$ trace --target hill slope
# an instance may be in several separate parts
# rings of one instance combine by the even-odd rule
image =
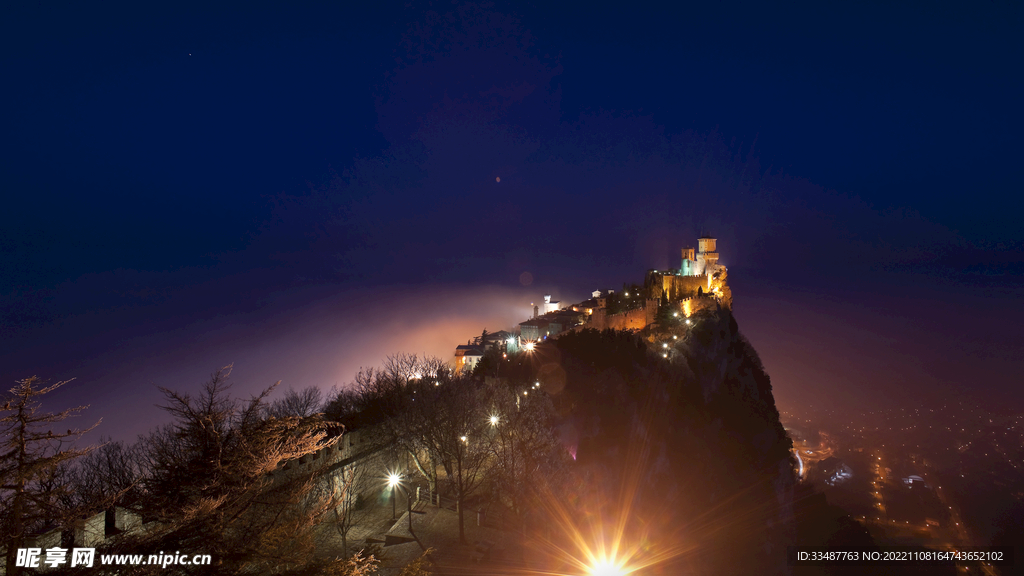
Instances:
[[[690,325],[680,322],[670,327],[649,326],[643,333],[586,330],[566,335],[538,350],[539,376],[546,382],[562,421],[562,438],[576,457],[584,478],[578,491],[577,514],[622,528],[606,538],[618,539],[642,564],[657,563],[668,573],[785,573],[785,548],[794,538],[793,499],[795,480],[790,441],[780,423],[767,374],[727,307],[694,314]]]

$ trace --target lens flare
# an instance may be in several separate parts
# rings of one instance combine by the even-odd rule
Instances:
[[[629,573],[624,570],[622,566],[608,559],[601,559],[588,568],[588,573],[592,576],[624,576]]]
[[[535,522],[528,531],[524,554],[528,568],[524,575],[547,576],[640,576],[656,569],[665,574],[676,571],[686,563],[685,558],[697,551],[698,538],[694,537],[694,520],[705,525],[705,518],[679,518],[679,509],[665,502],[685,502],[685,495],[681,494],[670,500],[656,490],[650,475],[653,448],[648,438],[639,436],[624,445],[625,451],[618,454],[623,463],[614,470],[599,467],[593,457],[586,458],[575,453],[576,445],[569,439],[568,449],[574,461],[570,466],[576,470],[566,478],[552,482],[543,477],[529,488],[536,494],[536,509],[532,512]],[[645,402],[639,416],[640,421],[651,422],[658,409],[658,402]]]

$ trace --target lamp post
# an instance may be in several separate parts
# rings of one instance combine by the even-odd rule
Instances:
[[[396,488],[400,485],[402,477],[401,475],[395,472],[389,472],[387,479],[388,479],[388,487],[391,491],[391,497],[393,505],[393,520],[396,520]]]
[[[402,482],[403,475],[396,472],[389,472],[388,477],[388,486],[392,492],[393,514],[393,520],[396,520],[396,497],[398,489],[402,488],[407,500],[407,507],[409,531],[411,535],[413,530],[412,522],[411,495],[409,490],[405,488]]]

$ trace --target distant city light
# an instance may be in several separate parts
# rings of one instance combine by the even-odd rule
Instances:
[[[491,424],[492,425],[496,425],[499,421],[499,417],[496,415],[491,415],[489,419]]]
[[[691,321],[688,319],[687,318],[685,322],[687,325],[691,324]]]
[[[678,317],[679,315],[679,313],[678,312],[674,312],[673,315],[673,317]]]
[[[668,348],[668,344],[667,343],[663,343],[663,348]]]
[[[469,441],[468,440],[467,436],[461,436],[461,441],[465,442]]]

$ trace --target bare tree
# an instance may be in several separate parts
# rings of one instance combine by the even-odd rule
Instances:
[[[305,417],[323,412],[324,404],[323,395],[320,389],[314,386],[310,386],[299,390],[289,389],[285,394],[284,398],[273,401],[269,406],[268,415],[279,418],[294,416]]]
[[[401,416],[409,422],[409,429],[442,466],[454,492],[458,511],[460,541],[465,542],[464,518],[466,499],[479,487],[484,477],[484,471],[492,449],[493,435],[488,433],[489,420],[485,408],[487,404],[487,391],[478,380],[460,374],[437,379],[436,383],[424,382],[417,386],[415,399],[408,404],[408,410]]]
[[[373,384],[364,387],[364,395],[371,397],[387,396],[388,417],[383,423],[382,438],[394,449],[403,451],[417,471],[428,483],[432,495],[438,491],[438,474],[439,456],[433,444],[427,441],[422,428],[424,420],[416,416],[431,398],[433,389],[452,378],[453,372],[447,362],[435,357],[421,357],[405,354],[400,354],[388,358]]]
[[[127,444],[121,441],[105,440],[101,438],[101,444],[94,450],[73,462],[67,468],[68,479],[74,487],[71,504],[75,508],[108,508],[116,504],[133,506],[138,504],[142,496],[141,484],[144,473],[142,455],[138,444]]]
[[[163,389],[167,403],[161,407],[175,418],[172,423],[150,434],[143,442],[148,471],[143,483],[147,493],[144,514],[159,520],[150,531],[125,539],[121,545],[139,554],[171,549],[211,554],[219,560],[214,572],[231,573],[250,571],[285,573],[317,564],[311,560],[314,543],[313,530],[337,504],[337,499],[318,490],[314,472],[297,467],[286,471],[282,465],[314,452],[328,444],[327,427],[320,416],[278,418],[261,416],[267,411],[265,401],[274,385],[244,403],[229,397],[229,367],[216,371],[197,396]],[[339,561],[325,561],[328,569]]]
[[[403,416],[414,404],[418,387],[428,387],[451,377],[451,367],[442,359],[398,353],[386,359],[382,369],[361,369],[350,386],[338,393],[325,409],[327,417],[342,423],[348,431],[376,427],[376,432],[368,437],[368,449],[385,448],[405,452],[418,472],[428,481],[431,492],[437,492],[438,460],[430,445],[424,443],[418,429],[418,421],[408,419]]]
[[[363,501],[363,494],[372,487],[375,481],[379,480],[378,475],[374,475],[366,466],[350,464],[326,476],[331,490],[335,493],[338,504],[333,510],[333,525],[342,539],[342,556],[346,556],[348,552],[348,536],[352,528],[370,514],[370,507]]]
[[[53,425],[79,413],[87,407],[82,406],[55,413],[41,412],[38,398],[63,386],[68,380],[44,387],[37,376],[18,381],[0,407],[0,429],[2,436],[0,447],[0,511],[3,519],[0,528],[0,540],[7,542],[6,575],[20,574],[22,568],[15,566],[17,549],[23,546],[26,536],[49,521],[67,521],[67,517],[61,518],[68,511],[59,504],[69,496],[70,487],[61,475],[62,464],[89,453],[90,448],[80,449],[67,446],[68,439],[75,439],[96,427],[99,422],[84,430],[70,429],[54,432]]]
[[[345,421],[349,421],[359,413],[359,395],[354,389],[343,389],[333,391],[330,399],[325,402],[324,409],[325,417],[330,420],[345,423]]]
[[[553,409],[549,398],[538,390],[516,388],[503,384],[495,384],[490,397],[490,410],[488,419],[491,424],[493,464],[489,472],[500,497],[516,516],[522,519],[525,510],[534,497],[533,487],[551,475],[553,467],[566,458],[554,436],[550,421],[553,415]]]

